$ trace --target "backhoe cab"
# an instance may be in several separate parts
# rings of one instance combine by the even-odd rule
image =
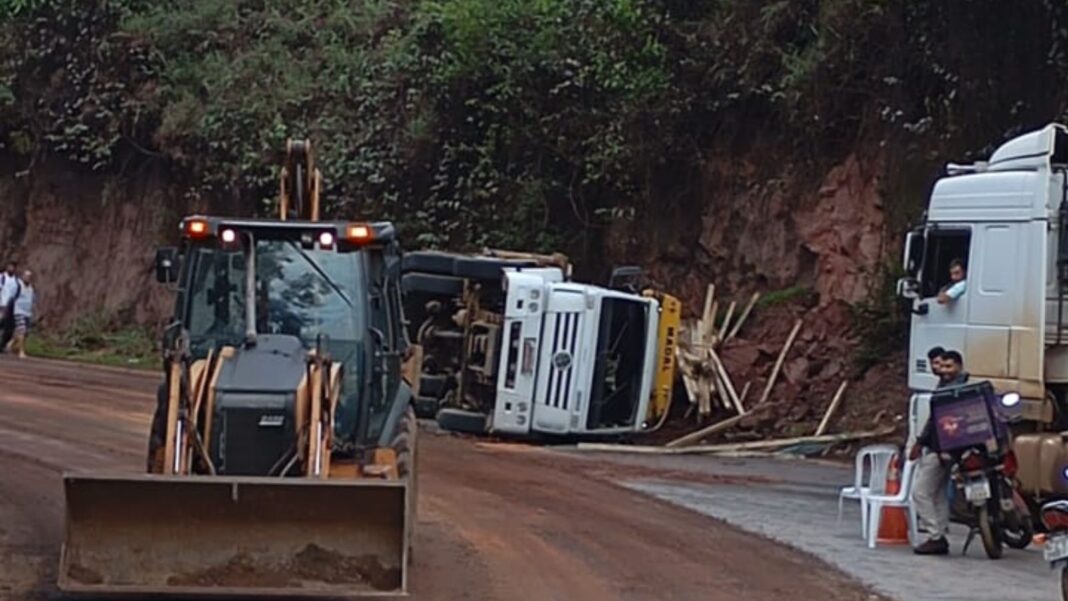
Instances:
[[[404,368],[419,354],[408,345],[401,318],[400,251],[392,224],[319,221],[320,173],[314,168],[310,143],[290,141],[282,174],[278,220],[193,216],[181,221],[182,248],[162,251],[157,256],[157,278],[178,284],[174,321],[165,333],[165,380],[160,390],[149,442],[148,476],[67,474],[67,536],[62,555],[59,583],[62,590],[93,593],[264,594],[349,596],[404,593],[414,507],[415,425]]]

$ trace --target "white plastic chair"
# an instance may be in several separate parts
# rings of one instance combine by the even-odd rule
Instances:
[[[841,488],[839,493],[837,523],[840,524],[846,499],[861,501],[861,536],[867,536],[867,517],[863,500],[866,495],[883,493],[891,461],[900,451],[895,445],[887,444],[868,445],[858,450],[855,460],[854,482],[852,486],[848,486]]]
[[[911,497],[913,478],[917,462],[910,460],[905,462],[901,475],[901,488],[898,494],[894,495],[880,494],[868,494],[862,500],[862,504],[866,506],[863,510],[868,514],[866,535],[868,547],[874,549],[877,542],[883,508],[899,507],[907,509],[909,530],[908,535],[910,543],[914,544],[917,538],[917,530],[916,515],[911,502]]]

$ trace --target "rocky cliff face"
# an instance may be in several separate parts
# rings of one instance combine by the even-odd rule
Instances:
[[[44,164],[19,173],[0,176],[0,254],[19,261],[23,269],[30,269],[36,274],[40,299],[38,314],[45,327],[62,329],[81,317],[102,317],[118,325],[133,323],[158,326],[170,310],[170,291],[154,282],[153,258],[157,245],[175,240],[179,215],[193,207],[171,192],[165,173],[148,170],[120,176],[102,176],[60,164]]]

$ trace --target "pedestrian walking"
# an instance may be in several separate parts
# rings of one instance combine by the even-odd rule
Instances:
[[[33,284],[33,273],[27,269],[19,282],[19,292],[13,304],[13,318],[14,326],[13,339],[10,344],[12,353],[17,352],[19,358],[25,358],[25,343],[31,327],[36,300],[35,288]]]
[[[21,285],[18,275],[18,264],[14,261],[9,261],[6,266],[4,272],[0,273],[0,352],[4,352],[13,337],[15,325],[14,314],[14,304],[21,291]]]

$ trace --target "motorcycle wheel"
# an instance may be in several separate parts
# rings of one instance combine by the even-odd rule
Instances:
[[[985,552],[990,559],[1000,559],[1003,554],[1003,543],[1000,530],[994,524],[988,507],[984,506],[978,510],[978,518],[980,534]]]
[[[1005,544],[1014,549],[1021,550],[1026,549],[1032,542],[1034,534],[1033,527],[1028,520],[1022,519],[1017,515],[1007,522],[1002,531]]]

